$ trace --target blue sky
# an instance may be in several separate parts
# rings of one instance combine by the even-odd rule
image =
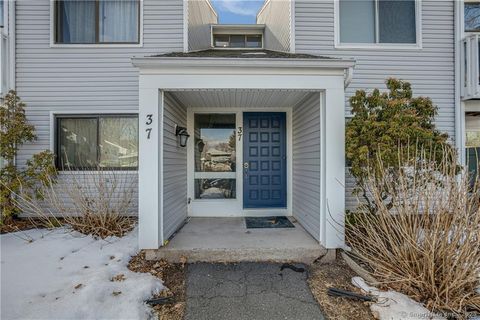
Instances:
[[[259,10],[262,6],[265,0],[211,0],[212,4],[217,12],[219,20],[219,23],[226,24],[241,24],[256,23],[256,15]]]

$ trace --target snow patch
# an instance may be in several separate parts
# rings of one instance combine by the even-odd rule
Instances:
[[[422,304],[415,301],[403,294],[392,290],[386,291],[381,291],[374,287],[368,286],[362,277],[354,277],[352,280],[352,284],[369,294],[373,295],[377,297],[377,302],[370,305],[370,309],[376,316],[379,320],[399,320],[416,319],[414,320],[423,319],[433,319],[440,320],[445,318],[431,312],[422,305]]]
[[[125,319],[144,319],[152,317],[152,311],[143,301],[165,288],[160,280],[149,274],[131,272],[127,267],[130,257],[138,253],[137,238],[138,228],[121,238],[112,237],[104,240],[99,240],[62,228],[51,231],[39,229],[1,235],[1,315],[2,319]],[[126,277],[124,281],[110,281],[113,277],[122,274]]]

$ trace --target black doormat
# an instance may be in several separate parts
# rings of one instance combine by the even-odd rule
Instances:
[[[273,216],[269,217],[245,217],[246,225],[247,229],[260,228],[294,228],[294,226],[287,217],[281,216]]]

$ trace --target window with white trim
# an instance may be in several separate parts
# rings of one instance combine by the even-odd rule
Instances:
[[[132,169],[136,170],[138,165],[138,116],[133,114],[127,115],[114,115],[106,114],[104,115],[60,115],[56,117],[56,154],[57,168],[62,169],[89,170],[94,170],[99,168],[116,169]]]
[[[415,0],[339,0],[339,21],[340,35],[339,39],[341,44],[417,44],[417,38],[416,4]]]
[[[140,35],[140,0],[57,0],[55,3],[55,43],[60,44],[135,44],[139,43]]]

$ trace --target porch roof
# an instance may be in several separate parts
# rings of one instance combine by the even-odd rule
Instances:
[[[308,59],[336,59],[331,57],[313,55],[309,54],[302,54],[292,53],[262,49],[208,49],[206,50],[195,51],[189,52],[173,52],[153,56],[160,57],[201,57],[224,58],[269,58]]]
[[[308,54],[300,54],[266,50],[221,50],[209,49],[205,50],[192,52],[174,52],[144,57],[136,57],[132,58],[133,65],[140,68],[165,67],[221,67],[238,68],[251,67],[270,68],[331,69],[349,69],[351,73],[356,60],[340,58],[320,56]]]

